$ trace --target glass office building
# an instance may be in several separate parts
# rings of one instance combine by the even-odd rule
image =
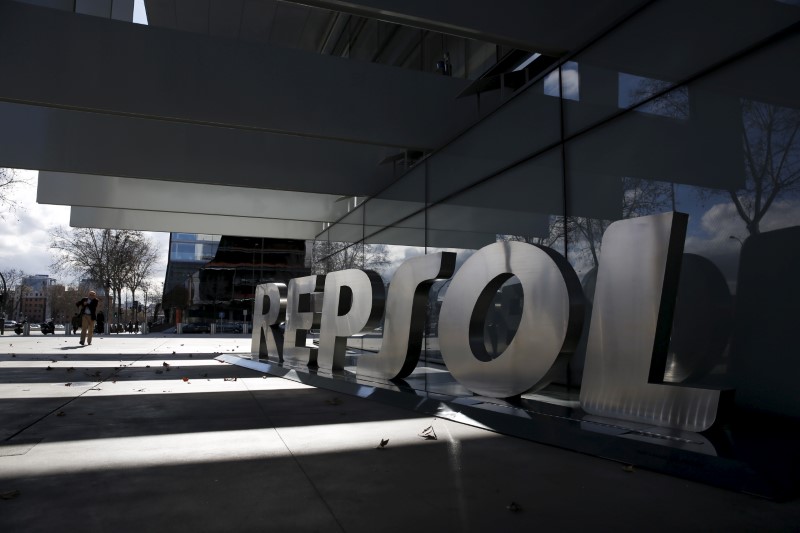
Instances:
[[[608,431],[679,447],[687,441],[704,442],[694,450],[734,461],[776,451],[785,463],[761,464],[773,484],[767,491],[788,489],[799,470],[793,442],[784,438],[800,417],[796,380],[800,374],[794,331],[798,322],[800,251],[800,74],[793,59],[800,53],[799,8],[794,2],[698,3],[651,2],[532,79],[492,113],[413,166],[406,174],[317,235],[328,251],[316,264],[319,272],[337,271],[337,256],[359,256],[363,267],[374,266],[388,282],[394,270],[411,257],[448,250],[457,253],[457,271],[475,251],[496,242],[522,242],[550,248],[565,258],[579,278],[585,298],[585,325],[576,347],[545,388],[525,393],[509,404],[477,395],[450,374],[439,349],[438,312],[451,280],[438,280],[432,287],[419,364],[402,382],[402,388],[486,403],[489,410],[513,406],[532,417],[534,412],[572,419],[589,431]],[[699,438],[650,427],[586,416],[581,392],[590,333],[597,273],[609,253],[627,253],[625,245],[607,252],[603,235],[613,222],[669,212],[688,214],[669,346],[658,382],[721,392],[719,420]],[[500,357],[515,337],[530,333],[519,328],[525,294],[514,276],[497,288],[479,331],[482,344],[464,357]],[[381,350],[381,329],[350,341],[344,376],[358,376],[359,358]],[[622,325],[620,343],[637,335]],[[619,297],[637,299],[633,285]],[[620,418],[638,420],[620,407]],[[742,489],[748,484],[740,479],[732,483]]]
[[[312,282],[284,324],[291,343],[282,363],[254,339],[254,350],[276,374],[291,366],[319,386],[354,387],[354,394],[383,398],[512,434],[763,495],[779,498],[797,492],[800,397],[795,391],[800,370],[793,332],[800,321],[800,71],[800,5],[795,0],[654,0],[431,2],[376,1],[146,2],[150,29],[0,0],[0,36],[0,63],[8,77],[0,87],[0,119],[27,126],[0,130],[0,165],[40,170],[39,202],[71,204],[73,225],[195,232],[310,241]],[[396,319],[369,315],[366,330],[345,334],[347,348],[315,318],[298,328],[302,313],[316,313],[345,332],[345,317],[364,304],[340,272],[361,268],[378,273],[365,282],[375,292],[404,287],[414,294],[399,371],[380,368]],[[337,304],[326,311],[318,296],[329,279]],[[79,51],[67,57],[51,53],[66,40]],[[261,329],[279,335],[278,323]]]
[[[169,253],[162,297],[163,306],[167,322],[181,321],[183,317],[179,316],[181,310],[185,308],[186,295],[184,291],[186,280],[200,268],[213,258],[218,248],[221,236],[214,235],[172,232],[170,236]]]
[[[307,242],[301,240],[273,239],[233,236],[220,236],[213,257],[198,266],[185,278],[184,284],[188,289],[185,321],[237,323],[237,331],[242,331],[241,322],[252,319],[255,289],[258,284],[274,282],[286,283],[292,278],[307,275],[310,271],[306,257]]]

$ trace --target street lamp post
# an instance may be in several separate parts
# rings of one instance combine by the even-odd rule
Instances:
[[[2,283],[2,292],[0,292],[0,335],[4,335],[5,323],[5,303],[7,296],[7,289],[6,282],[4,276],[0,272],[0,280]]]
[[[110,291],[111,281],[107,278],[105,281],[105,291],[106,301],[105,312],[106,314],[104,324],[104,334],[109,334],[110,330],[110,319],[114,317],[111,309],[110,298]]]

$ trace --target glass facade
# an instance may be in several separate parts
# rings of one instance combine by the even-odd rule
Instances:
[[[180,307],[185,311],[183,319],[187,322],[215,323],[222,332],[242,332],[242,322],[252,316],[255,287],[259,284],[272,282],[287,283],[289,279],[309,274],[306,256],[307,243],[301,240],[232,236],[219,237],[214,245],[215,251],[211,258],[196,265],[184,280],[185,300]]]
[[[800,71],[795,67],[800,48],[800,9],[795,2],[694,2],[670,0],[650,4],[518,91],[507,103],[444,147],[423,159],[386,190],[367,200],[319,235],[314,247],[314,271],[322,274],[348,268],[375,269],[390,288],[395,270],[409,258],[441,251],[456,252],[456,275],[466,260],[480,249],[495,242],[521,242],[548,247],[566,259],[580,281],[586,305],[583,333],[571,354],[554,366],[547,388],[522,394],[514,403],[535,412],[563,406],[572,411],[547,411],[577,417],[598,271],[604,260],[603,237],[613,222],[677,211],[688,217],[665,370],[650,381],[709,390],[735,391],[733,398],[723,392],[719,422],[707,436],[720,457],[732,446],[749,455],[757,446],[787,448],[783,436],[763,430],[767,420],[794,425],[800,417],[800,399],[794,391],[800,370],[793,334],[798,322],[800,251]],[[452,280],[435,281],[429,294],[421,355],[416,369],[399,384],[413,391],[503,405],[503,401],[478,397],[452,376],[439,351],[439,312]],[[497,287],[482,325],[484,346],[466,357],[498,359],[521,331],[520,319],[525,297],[514,275]],[[383,328],[349,339],[345,375],[357,376],[358,358],[380,351]],[[797,459],[790,459],[786,475],[797,474]]]
[[[188,295],[185,287],[188,278],[215,256],[221,236],[215,235],[184,233],[172,232],[170,236],[169,255],[162,299],[168,323],[181,322],[180,310],[184,310]]]

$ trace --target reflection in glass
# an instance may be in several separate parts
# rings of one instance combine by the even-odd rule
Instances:
[[[580,100],[580,79],[578,67],[578,63],[571,61],[567,61],[559,68],[549,73],[544,79],[544,94],[548,96],[560,97],[571,100]],[[559,88],[559,79],[561,83]]]
[[[668,82],[619,72],[619,107],[627,108],[636,106],[635,111],[680,119],[688,119],[690,110],[688,89],[684,86],[670,91],[665,95],[639,105],[639,104],[668,89],[673,85]]]

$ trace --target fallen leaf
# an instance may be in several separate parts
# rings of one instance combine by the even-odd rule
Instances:
[[[181,379],[185,382],[188,382],[189,380],[189,378],[188,377],[184,377]]]
[[[0,492],[0,499],[5,500],[9,500],[15,498],[21,494],[22,493],[18,490],[12,490],[10,491]]]
[[[68,387],[72,385],[72,383],[70,382],[67,383],[66,382],[64,386],[67,386]]]
[[[424,429],[418,436],[426,440],[439,440],[432,425]]]
[[[384,449],[388,443],[389,441],[388,437],[387,439],[382,439],[376,449]]]
[[[515,502],[513,501],[508,505],[506,506],[507,510],[511,511],[512,512],[517,512],[521,511],[521,507]]]
[[[627,465],[623,467],[622,470],[626,472],[631,473],[635,472],[635,469],[633,465]]]
[[[65,416],[66,413],[63,411],[59,411],[56,416],[62,417]]]

